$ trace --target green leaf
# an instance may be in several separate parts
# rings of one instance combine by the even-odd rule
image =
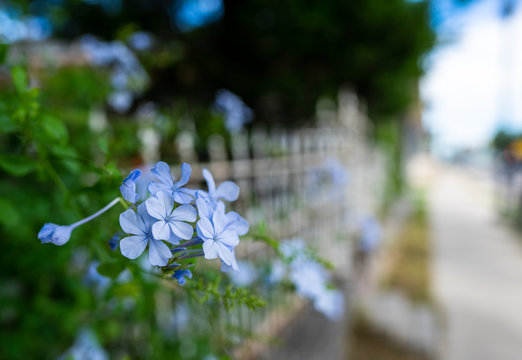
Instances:
[[[63,143],[67,141],[68,137],[68,132],[66,127],[62,121],[57,118],[50,116],[46,116],[42,118],[42,125],[44,130],[51,139]]]
[[[116,278],[124,269],[125,268],[125,264],[121,262],[104,262],[106,263],[101,263],[97,268],[98,273],[103,276],[106,276],[112,278]]]
[[[10,202],[5,199],[0,198],[0,222],[6,226],[14,226],[20,223],[20,215],[17,210]]]
[[[0,132],[3,133],[10,133],[14,132],[18,130],[19,126],[14,122],[12,117],[6,114],[2,113],[1,115],[0,113]]]
[[[103,136],[99,138],[97,142],[98,146],[98,147],[104,154],[108,154],[109,150],[109,143],[107,137]]]
[[[51,148],[51,150],[52,154],[58,157],[63,158],[67,158],[78,159],[79,157],[77,152],[73,147],[69,146],[60,145],[56,145]]]
[[[25,92],[27,86],[28,80],[26,71],[21,67],[17,66],[12,68],[11,73],[13,83],[17,92],[21,93]]]
[[[114,287],[113,292],[114,295],[120,297],[136,297],[140,294],[140,290],[139,285],[135,282],[127,282],[129,283],[118,284]]]
[[[0,43],[0,65],[4,64],[6,60],[9,47],[8,44],[2,43]]]
[[[23,155],[17,154],[8,154],[6,155],[0,155],[0,165],[4,170],[12,175],[17,176],[22,176],[27,174],[33,171],[37,166],[36,161]]]

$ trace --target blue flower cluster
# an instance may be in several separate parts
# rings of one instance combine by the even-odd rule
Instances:
[[[224,201],[236,201],[239,195],[239,187],[231,181],[226,181],[216,187],[212,174],[206,169],[202,170],[209,191],[189,189],[185,187],[191,175],[191,168],[189,164],[183,163],[181,167],[181,175],[179,181],[172,177],[169,165],[160,160],[151,171],[153,178],[143,176],[140,169],[133,170],[120,187],[121,194],[126,201],[134,205],[120,215],[120,224],[123,230],[128,236],[122,239],[119,244],[121,252],[127,258],[134,259],[138,257],[148,248],[148,257],[151,264],[163,267],[167,266],[176,269],[173,276],[180,284],[184,284],[187,278],[191,279],[192,273],[179,264],[180,260],[201,256],[210,259],[220,258],[223,272],[230,269],[238,270],[235,254],[235,248],[239,243],[239,236],[247,234],[249,226],[248,222],[237,213],[232,211],[226,213]],[[142,177],[148,182],[147,187],[148,191],[144,199],[139,193],[140,181]]]
[[[226,212],[223,200],[230,202],[238,199],[239,187],[231,181],[225,181],[217,187],[212,175],[207,169],[203,169],[203,175],[208,187],[208,191],[185,188],[191,174],[190,164],[182,163],[180,180],[173,178],[168,164],[160,160],[151,170],[144,173],[139,169],[133,170],[120,186],[120,191],[123,198],[116,198],[103,208],[90,216],[70,225],[45,224],[39,232],[38,237],[42,243],[50,243],[60,246],[68,242],[74,229],[102,214],[124,199],[132,206],[120,214],[119,222],[124,234],[116,233],[108,243],[112,251],[119,246],[121,253],[129,259],[136,259],[148,248],[148,258],[151,265],[163,267],[173,271],[173,277],[182,286],[192,275],[185,259],[203,256],[207,259],[221,259],[221,271],[239,270],[235,255],[235,248],[239,243],[239,236],[245,235],[249,229],[249,223],[234,211]]]
[[[310,299],[313,303],[316,310],[322,313],[329,319],[333,321],[338,321],[343,317],[344,311],[344,294],[339,290],[332,288],[330,284],[330,277],[326,269],[310,255],[311,251],[305,245],[302,239],[296,238],[289,240],[283,240],[279,248],[283,257],[284,263],[280,262],[274,263],[270,280],[274,284],[286,278],[293,284],[297,293],[303,297]]]
[[[88,60],[94,65],[111,67],[111,82],[113,90],[109,96],[108,101],[112,108],[118,112],[125,112],[130,108],[135,98],[142,93],[149,80],[149,76],[134,53],[123,43],[119,41],[107,42],[101,41],[91,35],[84,35],[81,40],[81,47]],[[146,34],[141,34],[141,45],[143,45]]]

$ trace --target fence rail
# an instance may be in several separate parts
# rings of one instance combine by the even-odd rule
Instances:
[[[208,167],[217,182],[232,180],[239,184],[242,193],[236,207],[251,223],[251,233],[256,231],[257,224],[264,223],[272,236],[278,239],[301,238],[310,246],[316,249],[320,256],[334,263],[336,276],[342,282],[349,282],[354,237],[360,218],[365,215],[375,213],[380,199],[385,168],[383,154],[368,144],[366,137],[366,117],[364,111],[351,94],[341,93],[339,101],[339,110],[330,114],[329,118],[320,127],[294,130],[275,130],[269,133],[256,130],[248,134],[237,134],[232,137],[230,152],[226,149],[225,140],[217,136],[211,137],[208,145],[210,162],[193,164],[192,184],[203,182],[201,170]],[[226,316],[219,316],[219,332],[224,332],[232,326],[253,337],[249,342],[239,341],[236,345],[237,358],[255,358],[268,349],[266,340],[277,335],[293,317],[305,308],[306,302],[298,298],[269,289],[264,294],[268,304],[262,311],[252,312],[245,308],[239,308]],[[265,243],[244,241],[236,250],[238,259],[266,265],[274,259],[274,253]],[[181,159],[196,159],[192,145],[195,141],[185,132],[177,141]]]

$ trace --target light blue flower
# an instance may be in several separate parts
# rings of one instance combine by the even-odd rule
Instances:
[[[227,219],[224,210],[224,206],[219,206],[213,213],[211,218],[203,217],[198,221],[196,227],[198,236],[203,240],[203,248],[205,259],[214,259],[218,257],[227,265],[232,266],[235,261],[233,249],[239,242],[239,238],[236,231],[227,228]]]
[[[114,251],[118,246],[121,239],[125,234],[120,231],[117,231],[111,238],[108,243],[110,249]]]
[[[232,211],[225,214],[225,223],[224,230],[233,231],[239,236],[245,235],[249,229],[249,225],[247,220],[241,217],[238,213]],[[208,197],[201,197],[199,193],[196,201],[196,205],[200,218],[206,218],[210,220],[212,219],[214,212],[219,211],[224,213],[225,209],[225,205],[222,201],[218,201],[217,204],[216,209],[213,208]],[[238,271],[239,267],[236,261],[234,248],[231,246],[225,245],[232,253],[232,262],[229,264],[223,262],[221,266],[221,271],[226,272],[232,269]]]
[[[72,225],[59,225],[51,223],[46,223],[38,233],[38,239],[40,239],[42,244],[49,243],[60,246],[63,245],[69,241],[72,231],[76,227]]]
[[[258,276],[258,272],[256,268],[249,262],[243,261],[239,261],[239,266],[241,267],[241,271],[228,272],[228,275],[233,284],[239,287],[247,287],[257,280]]]
[[[204,191],[198,190],[196,192],[196,199],[195,203],[199,217],[201,218],[205,217],[207,218],[211,218],[215,209],[217,205],[215,206],[211,203],[210,199]],[[223,202],[219,202],[217,203],[222,203]]]
[[[344,296],[342,292],[338,290],[330,289],[326,289],[318,295],[314,301],[314,308],[318,311],[325,315],[329,320],[334,321],[338,321],[342,319],[344,313],[345,307]]]
[[[235,251],[234,247],[229,246],[225,246],[232,252],[232,260],[230,264],[227,264],[221,260],[222,261],[220,269],[223,272],[227,272],[230,270],[239,271],[239,265],[236,259],[235,255]]]
[[[226,222],[225,229],[233,231],[239,236],[245,235],[249,229],[249,225],[246,219],[242,218],[240,215],[233,211],[226,213]],[[227,272],[231,269],[238,271],[239,269],[239,265],[236,260],[234,248],[230,246],[226,246],[232,251],[233,256],[231,264],[227,264],[223,262],[220,269],[223,272]]]
[[[136,182],[142,173],[142,171],[138,169],[134,169],[124,181],[120,187],[120,191],[124,199],[129,202],[135,204],[138,200],[138,195],[136,186]]]
[[[108,360],[109,357],[106,351],[101,347],[95,334],[92,329],[88,328],[82,328],[78,333],[75,341],[73,345],[66,353],[59,357],[59,359],[89,360]]]
[[[252,120],[253,116],[253,112],[242,100],[239,96],[225,89],[221,89],[216,93],[215,104],[216,109],[225,114],[225,125],[228,130],[233,133],[239,132],[243,129],[244,125]]]
[[[298,293],[308,298],[315,300],[326,288],[328,277],[328,275],[322,266],[314,261],[310,260],[305,260],[301,261],[294,261],[290,266],[290,278],[294,284]]]
[[[270,272],[268,278],[268,283],[273,285],[274,284],[280,283],[285,276],[287,271],[287,267],[285,266],[281,260],[278,259],[272,263],[270,268]]]
[[[179,269],[181,270],[176,270],[173,275],[173,278],[177,280],[179,284],[179,285],[183,286],[186,282],[186,279],[192,279],[192,274],[190,270],[186,269]]]
[[[120,248],[122,255],[130,259],[135,259],[140,256],[148,245],[149,249],[149,260],[152,265],[161,266],[167,265],[168,260],[173,256],[168,246],[160,240],[154,238],[152,232],[152,225],[154,220],[148,213],[145,204],[140,204],[137,208],[137,212],[132,209],[128,209],[120,215],[120,224],[124,232],[131,235],[120,240]],[[169,239],[167,241],[176,243],[175,240]]]
[[[100,262],[94,261],[90,263],[86,273],[84,279],[87,285],[92,286],[96,294],[100,295],[105,292],[111,283],[111,279],[107,277],[100,274],[97,269]]]
[[[200,218],[206,218],[211,219],[217,208],[221,209],[220,211],[225,211],[225,206],[222,201],[218,201],[214,207],[207,196],[202,195],[198,192],[196,203],[197,210]],[[247,220],[242,217],[236,212],[232,211],[226,213],[226,229],[235,231],[239,236],[245,235],[249,229],[249,224]]]
[[[359,247],[363,252],[370,253],[376,249],[380,241],[381,235],[381,231],[379,223],[373,216],[367,216],[361,221],[360,228],[360,236]]]
[[[111,202],[101,209],[93,214],[73,224],[69,225],[59,225],[52,223],[46,223],[38,233],[38,239],[40,239],[42,244],[49,243],[59,246],[63,245],[69,241],[72,232],[75,228],[84,224],[92,220],[98,216],[102,214],[111,208],[117,203],[119,202],[120,198],[115,198]]]
[[[237,212],[231,211],[227,213],[226,214],[226,229],[236,231],[237,235],[242,236],[248,233],[249,229],[249,224],[247,220],[240,216]]]
[[[187,240],[191,239],[194,232],[193,227],[186,222],[194,222],[197,217],[197,212],[193,206],[186,204],[174,208],[174,199],[168,192],[160,191],[155,196],[151,197],[145,202],[148,213],[156,219],[152,227],[152,234],[156,239],[167,240],[173,235],[178,238]]]
[[[348,171],[338,159],[334,158],[329,158],[325,160],[324,165],[323,165],[329,176],[332,183],[340,186],[348,184],[349,180],[349,175]]]
[[[137,50],[146,50],[150,48],[152,44],[153,40],[151,35],[150,34],[145,32],[139,31],[139,32],[132,33],[128,39],[129,42],[132,47]]]
[[[191,173],[191,168],[189,164],[183,163],[181,167],[181,177],[179,181],[175,182],[171,174],[169,165],[162,161],[158,161],[152,170],[152,173],[156,175],[159,181],[159,182],[154,181],[150,183],[148,189],[152,196],[161,191],[165,191],[171,194],[176,202],[182,204],[187,204],[194,201],[196,191],[182,187],[188,183]]]
[[[202,173],[208,187],[208,192],[200,190],[198,192],[199,197],[207,198],[212,207],[215,208],[217,205],[219,200],[223,199],[227,201],[235,201],[239,196],[240,191],[238,185],[231,181],[226,181],[222,183],[216,188],[215,182],[212,175],[209,170],[203,169]]]
[[[279,246],[279,250],[285,259],[294,261],[298,260],[302,260],[305,256],[306,248],[304,241],[300,238],[294,238],[292,239],[287,239],[282,241]]]

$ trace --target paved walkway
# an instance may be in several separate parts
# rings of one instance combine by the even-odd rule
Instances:
[[[432,226],[434,291],[437,299],[446,311],[446,333],[441,360],[522,360],[522,237],[509,230],[498,218],[494,210],[491,184],[474,173],[449,167],[437,166],[432,174],[429,195],[430,221]]]

